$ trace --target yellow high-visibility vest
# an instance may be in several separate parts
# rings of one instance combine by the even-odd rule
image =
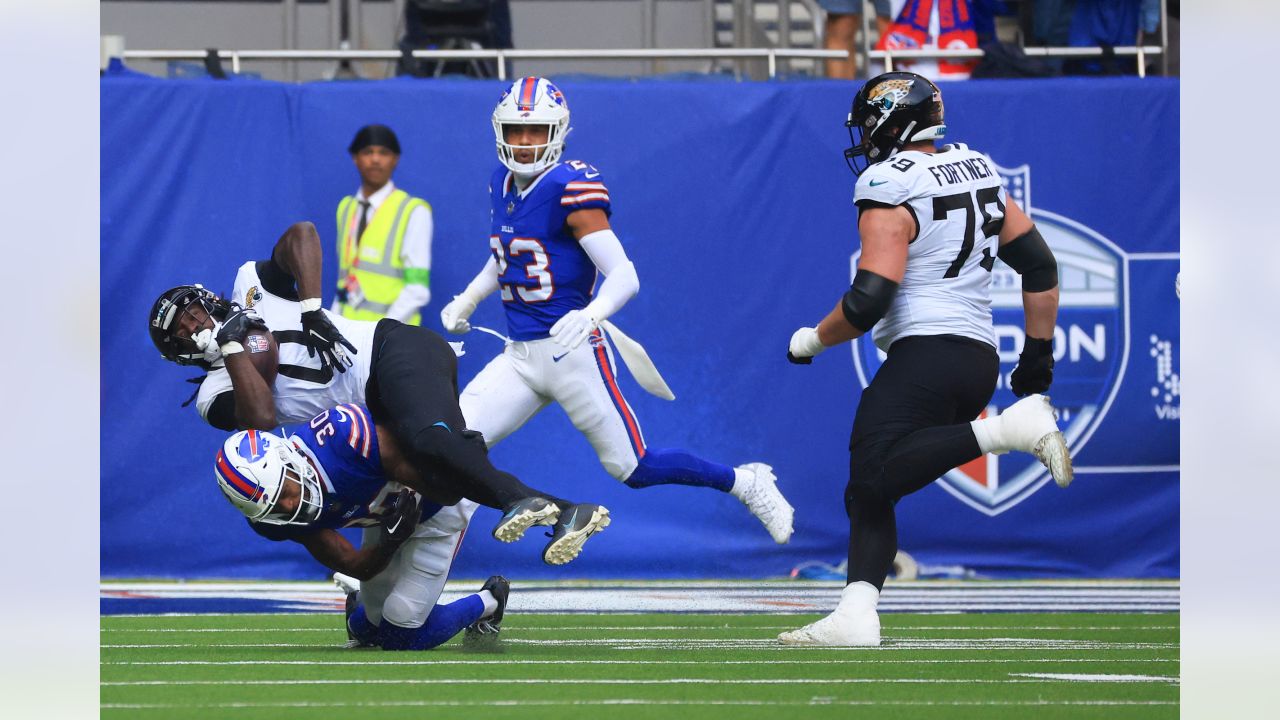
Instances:
[[[383,318],[396,298],[407,284],[401,250],[411,213],[420,206],[430,209],[429,203],[396,188],[368,219],[363,235],[358,240],[355,236],[359,224],[360,206],[356,196],[344,196],[337,209],[339,274],[337,287],[347,289],[348,297],[359,301],[354,304],[341,304],[341,315],[351,319],[376,321]],[[415,313],[406,323],[417,325],[421,322],[420,313]]]

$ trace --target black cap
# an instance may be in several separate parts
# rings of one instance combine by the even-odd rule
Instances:
[[[398,155],[402,153],[397,136],[391,128],[380,124],[371,124],[363,127],[357,132],[348,149],[349,154],[355,155],[366,147],[375,146],[385,147]]]

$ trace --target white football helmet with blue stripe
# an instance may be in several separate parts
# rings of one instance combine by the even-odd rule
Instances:
[[[278,525],[307,525],[319,517],[323,509],[323,491],[317,474],[308,461],[289,441],[267,432],[254,430],[236,432],[226,440],[215,458],[215,475],[220,488],[233,505],[252,521]]]
[[[570,114],[566,99],[556,86],[544,77],[525,77],[516,81],[505,91],[492,116],[492,123],[496,139],[498,156],[502,164],[517,174],[528,175],[537,174],[557,163],[563,152],[565,140],[570,130],[569,122]],[[548,138],[546,144],[534,146],[536,159],[531,163],[520,163],[515,160],[515,147],[506,142],[504,125],[548,125]]]

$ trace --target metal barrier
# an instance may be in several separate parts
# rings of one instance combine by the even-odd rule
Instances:
[[[776,78],[779,59],[799,58],[810,59],[847,58],[850,54],[839,50],[772,48],[718,49],[695,48],[691,49],[526,49],[416,50],[409,53],[413,58],[432,60],[496,60],[498,79],[506,80],[505,60],[638,59],[664,60],[699,59],[767,60],[769,78]],[[239,73],[242,60],[336,61],[394,61],[403,56],[399,50],[212,50],[127,50],[122,53],[125,60],[203,60],[212,56],[230,61],[232,73]],[[892,70],[894,61],[905,59],[957,59],[980,58],[986,54],[980,49],[869,50],[870,59],[885,61],[886,70]],[[1100,57],[1106,52],[1101,47],[1071,47],[1041,48],[1032,47],[1023,49],[1028,56],[1049,57]],[[1145,77],[1145,59],[1147,55],[1161,55],[1164,51],[1158,46],[1126,46],[1111,48],[1116,56],[1138,56],[1138,77]]]
[[[408,53],[415,59],[440,60],[496,60],[498,79],[506,80],[505,60],[553,59],[558,60],[585,59],[633,59],[673,60],[704,59],[767,60],[769,78],[776,78],[778,60],[790,58],[822,59],[847,57],[848,53],[838,50],[770,48],[723,49],[695,48],[691,49],[532,49],[415,50]],[[399,50],[126,50],[123,55],[124,60],[202,60],[213,55],[222,60],[230,60],[232,72],[240,73],[240,63],[247,60],[394,61],[403,56]]]

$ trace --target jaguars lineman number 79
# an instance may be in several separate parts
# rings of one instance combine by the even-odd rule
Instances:
[[[560,160],[569,130],[569,108],[562,92],[545,78],[527,77],[516,81],[504,94],[491,117],[500,165],[490,179],[491,213],[490,258],[468,287],[441,311],[442,326],[452,334],[470,331],[469,318],[481,300],[500,289],[511,341],[466,387],[459,401],[470,428],[480,431],[492,447],[553,401],[561,405],[577,429],[586,436],[607,472],[633,489],[672,484],[708,487],[733,494],[755,514],[778,544],[787,542],[792,532],[793,511],[776,486],[770,466],[753,462],[735,468],[702,459],[682,450],[648,448],[636,418],[616,383],[612,347],[601,323],[620,309],[640,289],[636,270],[610,226],[611,198],[601,172],[585,162]],[[606,277],[596,289],[599,274]]]
[[[874,328],[874,342],[888,356],[859,400],[850,441],[850,478],[843,497],[850,522],[848,583],[833,614],[779,637],[782,643],[804,645],[880,645],[880,627],[876,604],[897,550],[895,503],[954,468],[986,453],[1033,452],[1063,488],[1073,479],[1069,452],[1045,393],[1052,382],[1052,342],[1058,306],[1056,259],[1028,216],[1008,199],[988,157],[959,143],[934,147],[946,131],[941,93],[931,81],[910,72],[890,72],[869,80],[856,95],[847,121],[852,145],[844,154],[857,178],[855,193],[861,253],[852,287],[818,325],[795,331],[787,355],[792,362],[807,364],[825,348],[860,337]],[[997,416],[976,420],[993,395],[999,371],[989,289],[996,256],[1021,275],[1027,339],[1011,382],[1013,393],[1025,397]]]

